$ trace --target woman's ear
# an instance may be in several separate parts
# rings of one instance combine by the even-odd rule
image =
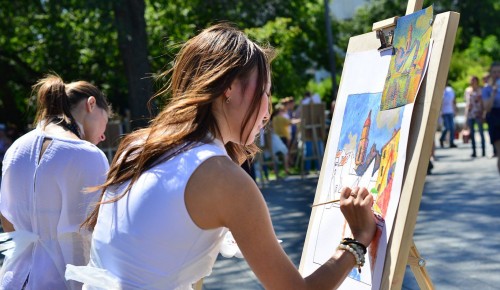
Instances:
[[[226,98],[231,96],[232,90],[232,86],[231,86],[227,88],[224,93],[224,97]]]
[[[96,100],[94,96],[90,96],[90,98],[89,96],[86,102],[86,108],[87,112],[91,113],[90,112],[96,107]]]
[[[234,86],[231,86],[227,88],[224,93],[223,99],[226,104],[229,104],[231,100],[233,94],[232,90],[233,91],[232,87]]]

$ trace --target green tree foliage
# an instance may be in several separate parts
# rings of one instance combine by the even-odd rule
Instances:
[[[450,82],[452,86],[456,91],[457,97],[463,102],[463,93],[469,84],[471,76],[477,76],[481,80],[483,75],[486,73],[489,67],[494,60],[494,56],[500,56],[500,44],[496,35],[490,35],[483,39],[479,37],[474,36],[471,41],[468,47],[463,50],[456,49],[452,57],[452,59],[449,76]]]
[[[321,96],[326,96],[331,92],[332,88],[332,79],[330,78],[326,78],[319,82],[317,82],[311,78],[307,84],[307,90],[311,92],[315,92],[319,94]],[[326,100],[324,97],[322,100],[326,102],[328,108],[328,104],[332,101],[330,100]]]
[[[311,76],[308,72],[311,68],[318,68],[327,63],[326,46],[324,31],[324,19],[322,1],[318,0],[311,1],[299,0],[264,0],[246,1],[214,0],[170,1],[167,6],[163,1],[149,0],[146,11],[152,66],[155,73],[168,69],[171,65],[172,59],[182,43],[202,29],[214,23],[221,21],[230,21],[247,32],[259,43],[277,48],[278,54],[273,63],[273,95],[278,98],[289,96],[294,96],[298,98],[305,92],[307,83]],[[161,85],[162,82],[157,83],[157,87]]]
[[[126,106],[129,88],[124,62],[120,54],[113,5],[116,1],[86,0],[45,0],[23,1],[0,0],[0,122],[10,121],[22,126],[30,121],[30,115],[26,110],[32,86],[46,72],[53,71],[58,73],[67,81],[86,79],[103,89],[119,113]],[[261,44],[274,46],[279,53],[273,64],[273,93],[276,99],[292,95],[298,100],[306,89],[321,90],[329,85],[316,86],[308,84],[312,78],[311,71],[327,67],[328,61],[323,0],[261,0],[245,1],[223,0],[174,0],[170,1],[144,0],[147,37],[147,47],[152,75],[168,69],[181,44],[200,30],[217,21],[230,21],[246,31]],[[481,75],[499,54],[498,47],[500,4],[497,0],[438,0],[424,2],[424,7],[433,3],[436,13],[452,10],[461,13],[460,32],[456,42],[449,78],[460,93],[472,73]],[[352,36],[371,31],[372,23],[392,17],[404,15],[408,1],[396,0],[371,0],[368,5],[359,10],[353,19],[346,21],[333,21],[332,26],[337,53],[336,63],[340,73],[348,40]],[[329,100],[328,96],[322,95],[323,99]],[[159,86],[166,80],[159,80]]]
[[[106,1],[91,0],[87,1],[68,0],[64,1],[15,1],[1,0],[0,5],[0,76],[0,122],[11,122],[22,128],[27,122],[31,122],[32,113],[27,112],[31,87],[40,77],[49,72],[56,72],[67,82],[81,79],[90,80],[104,91],[114,103],[125,93],[126,83],[122,73],[123,67],[121,62],[117,62],[118,54],[116,43],[116,33],[113,27],[113,16],[110,8]]]
[[[497,0],[462,0],[458,1],[454,0],[426,0],[423,4],[423,8],[433,5],[436,14],[447,11],[455,11],[460,13],[460,28],[462,32],[459,39],[457,39],[456,46],[460,49],[465,49],[471,41],[473,37],[485,38],[490,35],[500,35],[500,21],[497,19],[500,11],[500,2]],[[371,31],[373,23],[396,16],[404,16],[408,2],[405,0],[371,0],[369,4],[359,9],[353,19],[340,23],[344,36],[361,34]]]
[[[297,92],[303,91],[303,81],[301,81],[303,73],[294,69],[294,65],[298,62],[291,61],[295,57],[293,49],[293,44],[302,32],[298,26],[293,26],[291,18],[276,18],[275,20],[267,22],[263,27],[245,29],[249,36],[260,43],[264,43],[268,42],[271,46],[276,48],[276,57],[273,61],[273,72],[272,76],[273,82],[273,94],[283,96],[292,96]]]
[[[126,67],[118,49],[118,37],[113,4],[119,0],[108,1],[90,0],[86,1],[66,0],[9,1],[0,0],[0,73],[5,77],[0,80],[0,109],[10,113],[2,115],[0,122],[7,120],[16,120],[21,127],[31,118],[25,111],[32,84],[46,72],[55,71],[67,81],[85,78],[103,89],[119,113],[126,106],[129,83],[125,74]],[[273,94],[279,98],[291,95],[298,99],[306,89],[307,82],[312,76],[308,73],[311,68],[321,68],[327,61],[324,25],[323,0],[260,0],[250,1],[210,0],[172,1],[146,0],[145,15],[149,56],[152,75],[169,68],[180,44],[210,24],[220,21],[228,21],[247,31],[258,41],[276,47],[279,53],[273,65]]]
[[[439,0],[431,1],[425,0],[423,6],[424,8],[430,5],[434,5],[435,14],[447,11],[455,11],[460,13],[460,21],[449,73],[450,82],[457,92],[457,96],[461,97],[470,80],[470,75],[476,75],[480,77],[486,72],[493,61],[498,60],[500,54],[498,40],[500,33],[500,22],[497,18],[500,14],[500,2],[496,0],[463,0],[459,1],[453,0]],[[399,0],[375,0],[358,10],[354,18],[350,20],[338,23],[340,31],[338,44],[344,49],[346,49],[349,37],[355,35],[371,31],[373,23],[396,16],[403,16],[406,11],[407,1]]]
[[[464,89],[468,86],[471,76],[475,75],[481,78],[488,70],[492,62],[500,60],[500,46],[498,37],[500,36],[500,2],[497,0],[486,0],[476,1],[470,0],[464,1],[443,0],[438,2],[440,5],[440,11],[452,10],[460,13],[460,22],[448,78],[452,86],[455,90],[458,98],[462,101]]]

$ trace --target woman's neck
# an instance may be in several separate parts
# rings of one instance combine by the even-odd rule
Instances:
[[[84,117],[82,113],[81,114],[82,110],[78,105],[76,108],[71,111],[71,112],[73,119],[74,124],[77,128],[79,133],[79,137],[82,139],[86,138],[85,137],[85,134],[83,124]]]
[[[80,137],[77,134],[61,123],[56,120],[52,120],[44,125],[42,123],[41,125],[41,129],[48,135],[53,136],[57,136],[66,138],[71,139],[78,139],[79,141]]]
[[[76,126],[78,129],[80,139],[84,139],[85,138],[85,134],[83,126],[81,123],[75,120],[74,121],[74,122]]]

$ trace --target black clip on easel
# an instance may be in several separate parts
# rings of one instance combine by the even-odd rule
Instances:
[[[390,50],[391,54],[394,54],[393,40],[394,38],[394,31],[398,17],[394,17],[392,18],[378,22],[374,24],[372,30],[376,32],[376,36],[380,41],[381,45],[378,49],[379,52],[383,52],[389,50]]]
[[[387,50],[391,50],[391,54],[395,53],[394,52],[394,48],[392,42],[394,34],[394,30],[389,30],[387,34],[385,34],[383,30],[378,30],[376,31],[377,35],[377,38],[379,38],[381,43],[381,45],[378,49],[378,51],[382,52]]]

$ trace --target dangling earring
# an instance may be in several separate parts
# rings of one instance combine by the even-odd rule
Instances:
[[[225,102],[227,105],[230,101],[230,97],[226,97]]]

